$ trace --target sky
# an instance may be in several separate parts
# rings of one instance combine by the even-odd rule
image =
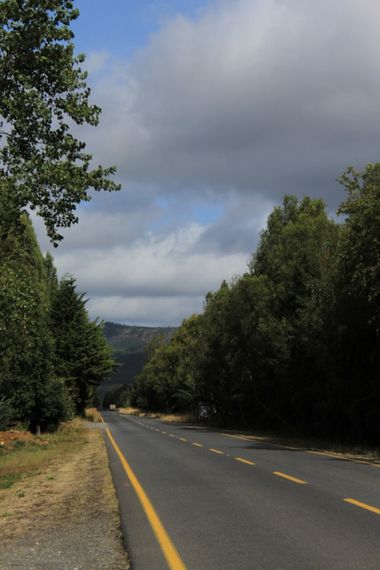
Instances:
[[[165,0],[76,0],[81,15],[74,25],[76,51],[85,53],[93,101],[104,110],[98,128],[83,127],[78,133],[98,164],[118,166],[117,180],[123,185],[120,193],[97,193],[91,202],[78,208],[79,224],[64,231],[64,241],[54,251],[47,241],[40,221],[35,224],[43,250],[52,250],[60,276],[68,273],[76,276],[79,290],[87,293],[90,316],[126,324],[150,326],[179,325],[184,318],[201,311],[206,293],[244,273],[267,217],[286,193],[324,199],[332,216],[345,194],[336,179],[350,164],[359,169],[380,157],[380,45],[378,33],[380,3],[375,0]]]

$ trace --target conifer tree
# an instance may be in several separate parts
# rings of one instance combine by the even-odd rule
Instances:
[[[57,291],[53,296],[51,317],[52,331],[55,341],[55,370],[58,376],[64,379],[73,400],[77,414],[83,414],[86,404],[94,397],[94,388],[102,382],[110,373],[113,367],[112,351],[105,339],[102,332],[102,324],[96,321],[91,322],[86,309],[84,295],[77,292],[74,278],[67,276],[60,281]]]

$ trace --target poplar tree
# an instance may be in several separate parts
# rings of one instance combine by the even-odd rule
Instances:
[[[12,225],[0,223],[0,398],[0,417],[3,409],[3,425],[10,419],[21,421],[34,430],[39,426],[43,429],[56,424],[72,416],[73,408],[65,384],[55,376],[53,366],[53,341],[49,328],[49,312],[50,308],[47,279],[44,261],[28,216],[22,215],[13,219]],[[9,413],[4,413],[5,408]]]

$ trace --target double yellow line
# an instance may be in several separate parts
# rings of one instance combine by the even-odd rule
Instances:
[[[186,567],[163,525],[158,515],[143,488],[119,447],[116,442],[109,429],[107,427],[105,430],[115,451],[118,456],[126,474],[138,498],[147,517],[151,527],[157,539],[170,570],[186,570]]]

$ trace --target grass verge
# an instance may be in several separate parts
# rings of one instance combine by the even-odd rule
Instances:
[[[82,421],[78,419],[74,419],[73,421],[62,425],[56,433],[46,434],[41,437],[33,436],[27,432],[20,432],[16,433],[7,446],[0,447],[0,489],[6,489],[10,487],[20,480],[38,473],[50,464],[54,459],[76,451],[87,442],[87,436]]]

